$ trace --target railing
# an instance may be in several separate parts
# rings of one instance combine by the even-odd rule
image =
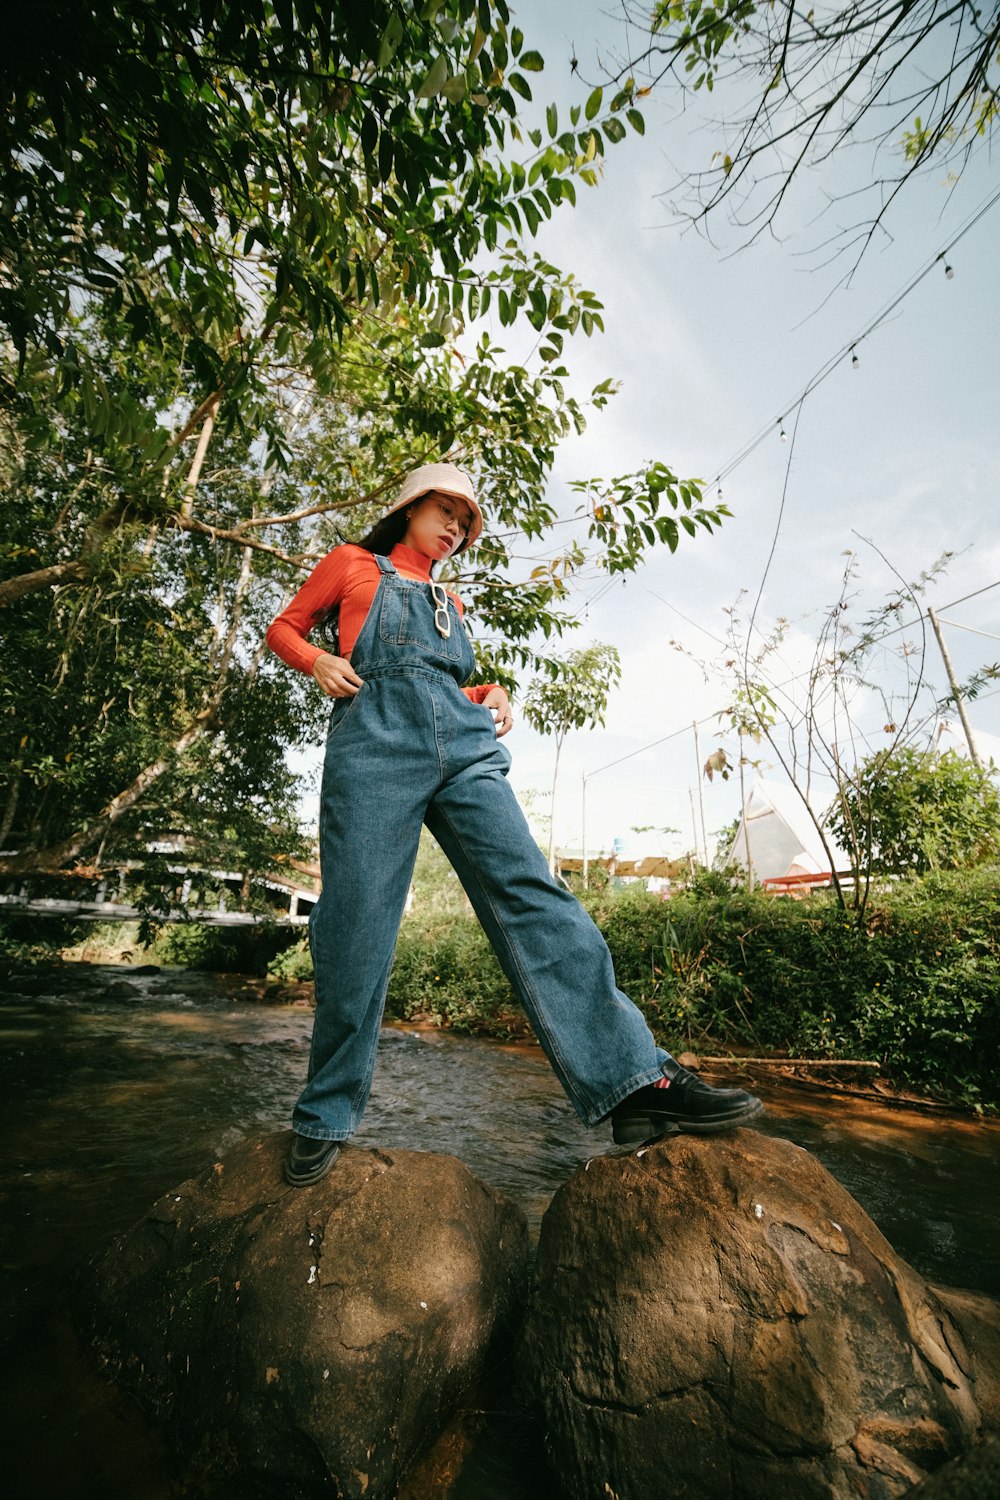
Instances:
[[[145,869],[140,861],[128,861],[115,867],[49,871],[8,879],[5,890],[0,889],[0,909],[81,920],[126,921],[149,915],[151,911],[162,921],[197,921],[214,925],[252,925],[263,921],[303,926],[319,895],[318,869],[303,862],[289,860],[289,866],[308,877],[304,880],[272,871],[260,874],[169,863],[163,873],[175,879],[173,898],[165,909],[152,904],[138,905],[128,899],[129,879]],[[215,887],[215,905],[190,906],[191,893],[205,884]],[[272,909],[266,912],[247,910],[253,890],[264,895]]]

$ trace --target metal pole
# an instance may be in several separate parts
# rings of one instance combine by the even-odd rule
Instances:
[[[708,864],[707,847],[707,841],[703,792],[703,771],[700,753],[700,743],[698,731],[698,722],[694,720],[693,725],[697,770],[697,780],[700,816],[702,864],[707,868]]]
[[[698,833],[694,802],[694,795],[693,791],[689,786],[689,799],[692,819],[693,841],[694,850],[697,854],[698,844]]]
[[[942,656],[946,672],[969,747],[970,758],[977,769],[982,770],[982,765],[975,746],[973,734],[955,676],[952,664],[935,611],[928,605],[927,614],[933,627]]]
[[[752,889],[754,882],[753,866],[749,842],[749,831],[746,813],[746,799],[743,749],[743,739],[741,734],[739,738],[741,808],[740,816],[744,837],[747,873],[747,890]]]
[[[586,815],[587,776],[585,770],[582,774],[582,884],[584,890],[588,889],[588,861]]]

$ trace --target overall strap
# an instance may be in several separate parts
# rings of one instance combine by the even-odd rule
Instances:
[[[387,575],[391,575],[395,574],[396,570],[389,558],[381,554],[373,554],[382,574]]]

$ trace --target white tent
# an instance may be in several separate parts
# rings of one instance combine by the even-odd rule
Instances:
[[[792,875],[824,874],[830,872],[830,861],[807,809],[793,786],[758,779],[747,797],[736,835],[728,852],[727,862],[750,867],[757,882]],[[848,856],[828,837],[836,868],[843,871],[849,863]]]

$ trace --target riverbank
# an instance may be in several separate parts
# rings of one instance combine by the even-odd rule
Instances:
[[[6,1368],[17,1371],[3,1416],[6,1462],[16,1493],[57,1493],[69,1500],[114,1495],[120,1500],[174,1497],[168,1457],[122,1399],[99,1381],[64,1325],[47,1321],[60,1306],[66,1272],[145,1213],[158,1196],[201,1171],[244,1136],[284,1128],[306,1069],[311,1025],[310,985],[244,975],[218,976],[181,969],[37,963],[29,970],[10,972],[0,1000],[0,1195],[3,1203],[0,1314],[7,1335]],[[1000,1180],[1000,1124],[942,1110],[931,1118],[900,1099],[887,1103],[757,1071],[756,1083],[768,1106],[758,1128],[809,1149],[854,1194],[897,1250],[931,1280],[1000,1295],[995,1251]],[[384,1030],[372,1097],[357,1144],[456,1154],[484,1181],[517,1199],[535,1235],[555,1190],[585,1161],[610,1149],[610,1132],[582,1128],[537,1046],[460,1037],[439,1028],[394,1024]],[[420,1496],[518,1500],[550,1493],[530,1437],[512,1437],[510,1413],[472,1412],[466,1441],[472,1446],[457,1490],[435,1481]],[[751,1063],[710,1068],[719,1083],[742,1082]]]
[[[658,1040],[672,1052],[818,1061],[840,1064],[878,1065],[878,1089],[990,1115],[1000,1110],[1000,871],[934,875],[898,884],[872,897],[862,919],[840,908],[828,893],[798,902],[735,889],[709,873],[667,902],[635,889],[589,893],[582,898],[610,944],[620,985],[640,1006]],[[458,889],[438,885],[419,892],[401,930],[386,1006],[386,1018],[470,1036],[512,1041],[531,1037],[527,1022],[480,928]],[[137,925],[32,924],[30,931],[8,919],[0,945],[18,959],[161,963],[202,972],[235,972],[274,982],[305,984],[313,977],[305,933],[275,924],[219,929],[194,923],[165,926],[149,949],[139,947]]]

